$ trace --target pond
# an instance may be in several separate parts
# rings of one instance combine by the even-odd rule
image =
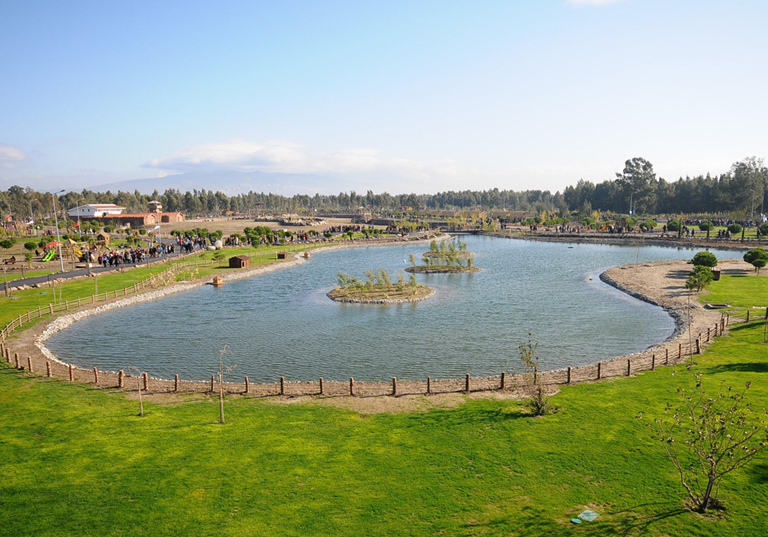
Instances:
[[[226,344],[225,364],[237,366],[229,375],[233,379],[248,375],[252,381],[272,382],[284,375],[289,380],[343,380],[352,376],[364,382],[389,379],[458,378],[468,372],[475,376],[497,375],[500,371],[519,371],[518,345],[530,336],[546,369],[583,365],[642,350],[671,336],[675,322],[662,309],[634,299],[599,281],[599,274],[608,267],[635,262],[691,258],[696,250],[664,247],[557,243],[461,235],[482,273],[448,275],[416,275],[418,281],[437,288],[436,296],[418,303],[399,305],[336,304],[324,295],[334,286],[339,271],[362,278],[366,271],[384,267],[393,277],[405,268],[411,252],[419,259],[428,245],[402,245],[317,252],[304,264],[247,279],[232,281],[220,288],[208,286],[90,317],[51,337],[47,346],[64,361],[82,367],[116,371],[133,365],[155,377],[206,380],[218,369],[218,353]],[[736,257],[735,252],[712,251],[720,258]]]

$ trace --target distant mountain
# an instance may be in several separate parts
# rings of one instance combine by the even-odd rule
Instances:
[[[195,171],[158,178],[136,179],[88,187],[88,189],[97,192],[111,191],[113,193],[120,191],[133,192],[137,190],[143,194],[150,194],[155,190],[161,193],[168,189],[177,189],[183,192],[195,190],[222,191],[227,197],[251,191],[278,194],[289,196],[296,194],[335,194],[348,189],[345,181],[334,177],[308,174],[290,174],[259,172],[215,171]]]

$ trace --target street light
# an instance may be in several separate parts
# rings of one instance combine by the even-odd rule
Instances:
[[[65,189],[52,193],[53,207],[55,222],[56,232],[57,236],[58,248],[60,262],[61,272],[64,272],[63,258],[62,256],[61,241],[60,237],[55,203],[56,195],[60,193],[65,192]]]

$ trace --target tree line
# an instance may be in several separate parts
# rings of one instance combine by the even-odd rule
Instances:
[[[96,192],[88,190],[66,192],[57,197],[57,208],[61,211],[88,203],[110,203],[125,207],[128,213],[146,212],[149,200],[161,201],[166,212],[182,212],[189,217],[233,213],[253,216],[261,212],[284,212],[308,214],[351,213],[361,208],[379,213],[401,213],[409,211],[525,211],[531,213],[556,212],[564,215],[575,212],[587,215],[596,210],[627,214],[725,214],[749,217],[765,213],[768,190],[768,170],[761,159],[751,157],[734,163],[730,171],[713,177],[709,174],[682,178],[672,182],[656,176],[651,162],[638,157],[627,160],[621,172],[617,172],[615,178],[597,184],[581,179],[577,183],[553,194],[548,190],[471,190],[439,192],[435,194],[403,194],[342,192],[337,195],[313,195],[297,194],[293,196],[252,192],[232,196],[206,189],[183,192],[177,189],[168,189],[161,193],[156,191],[148,195],[137,192]],[[18,221],[52,214],[52,194],[18,186],[13,186],[0,193],[0,217],[11,215]]]

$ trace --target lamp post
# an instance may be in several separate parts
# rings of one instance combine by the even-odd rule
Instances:
[[[60,261],[61,272],[64,272],[63,258],[62,256],[61,241],[60,237],[55,203],[56,195],[60,193],[65,192],[65,189],[52,193],[53,207],[58,246],[59,257]]]

